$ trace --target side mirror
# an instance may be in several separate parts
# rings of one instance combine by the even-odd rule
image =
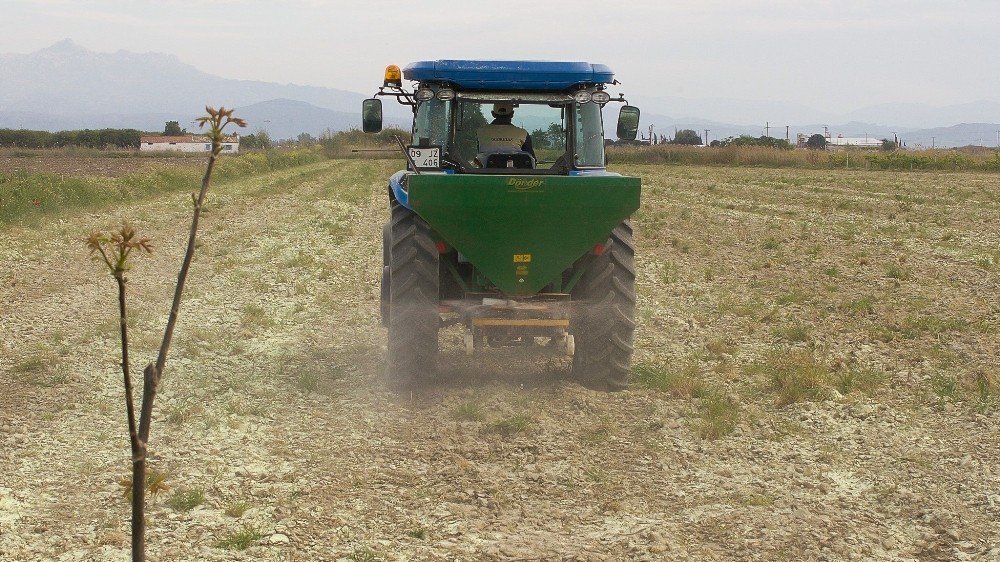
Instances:
[[[375,98],[363,100],[362,113],[362,128],[365,133],[379,133],[382,129],[383,125],[382,100]]]
[[[617,124],[617,137],[621,140],[627,140],[631,141],[636,139],[639,125],[640,110],[636,107],[628,105],[621,107]]]

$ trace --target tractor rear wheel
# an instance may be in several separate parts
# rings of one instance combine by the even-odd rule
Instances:
[[[573,356],[573,374],[581,384],[597,390],[616,391],[627,389],[629,381],[631,359],[633,354],[634,321],[636,298],[635,283],[634,249],[631,224],[627,220],[613,230],[606,250],[600,255],[591,255],[582,259],[579,266],[587,268],[573,290],[574,307],[571,330],[575,338],[575,352]]]
[[[391,209],[389,267],[388,364],[387,372],[390,384],[398,388],[412,387],[434,371],[438,349],[438,331],[440,322],[438,310],[439,292],[439,255],[428,224],[413,212],[399,204]]]

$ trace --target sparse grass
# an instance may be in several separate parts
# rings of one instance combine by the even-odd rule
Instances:
[[[774,329],[772,332],[774,336],[785,340],[789,342],[796,343],[806,342],[810,339],[808,326],[800,324],[794,324],[792,325],[779,327]]]
[[[845,311],[857,315],[870,315],[874,313],[876,299],[872,296],[865,296],[854,299],[843,304],[841,308]]]
[[[773,352],[763,359],[749,366],[748,372],[764,379],[765,389],[775,395],[777,406],[785,406],[796,402],[826,399],[824,391],[829,377],[829,368],[820,362],[810,352],[802,350]]]
[[[422,540],[426,539],[427,535],[427,529],[420,527],[422,528],[417,528],[406,531],[407,536],[415,539]]]
[[[375,552],[369,548],[365,547],[354,549],[354,551],[347,558],[352,562],[376,562],[378,558]]]
[[[984,370],[979,370],[959,377],[943,372],[938,372],[931,376],[929,383],[931,390],[941,404],[946,403],[970,402],[981,413],[986,413],[1000,406],[1000,377],[997,373]]]
[[[704,439],[712,440],[721,438],[733,432],[739,421],[740,406],[737,401],[718,392],[710,392],[703,398],[699,400],[696,406],[697,420],[693,426],[694,432]]]
[[[885,277],[901,281],[906,281],[910,279],[911,275],[909,270],[901,265],[897,264],[891,264],[885,268]]]
[[[267,407],[263,401],[255,397],[247,395],[239,395],[233,397],[225,403],[225,409],[229,414],[240,417],[245,416],[255,416],[260,417],[267,414]]]
[[[667,261],[662,264],[660,270],[660,280],[666,285],[677,283],[679,280],[679,271],[677,267],[673,262]]]
[[[936,337],[951,332],[959,332],[968,328],[969,322],[963,318],[951,317],[944,318],[930,314],[906,316],[902,321],[875,327],[873,334],[873,338],[885,342],[889,342],[899,338],[909,340],[915,339],[927,335]]]
[[[796,289],[780,295],[776,300],[776,304],[782,306],[792,304],[805,304],[809,299],[809,294],[802,290]]]
[[[250,508],[250,504],[245,501],[236,501],[226,505],[224,512],[228,517],[239,518]]]
[[[320,378],[318,373],[309,369],[301,369],[296,372],[295,379],[296,387],[300,390],[306,393],[314,393],[319,389],[320,383]]]
[[[529,415],[523,414],[515,414],[515,415],[492,422],[485,429],[488,433],[493,433],[504,436],[510,436],[526,432],[531,428],[533,421]]]
[[[974,374],[970,386],[976,402],[976,407],[981,413],[985,413],[990,410],[1000,407],[1000,376],[995,372],[980,371]]]
[[[607,472],[602,469],[598,467],[592,467],[584,470],[584,477],[588,480],[595,483],[602,483],[608,480],[608,476]]]
[[[167,505],[175,511],[185,512],[189,511],[205,502],[205,495],[203,490],[199,488],[180,488],[174,492],[167,501]]]
[[[66,383],[69,379],[68,374],[59,367],[59,356],[54,350],[41,346],[14,364],[11,370],[13,374],[18,375],[23,382],[40,388],[49,388]]]
[[[205,413],[205,409],[202,405],[194,403],[189,400],[184,400],[176,405],[169,407],[166,414],[165,421],[172,425],[182,425],[194,418]]]
[[[866,368],[848,368],[832,373],[831,378],[833,386],[842,394],[846,395],[856,391],[868,395],[873,394],[888,382],[888,377],[883,370],[870,367]]]
[[[760,507],[768,507],[774,504],[774,498],[770,496],[762,494],[749,494],[739,498],[739,503],[745,506]]]
[[[666,393],[677,398],[689,398],[702,396],[706,390],[706,386],[702,378],[699,365],[693,361],[687,363],[679,368],[655,365],[645,365],[641,364],[632,368],[632,380],[648,388]]]
[[[957,399],[958,395],[958,382],[955,377],[944,373],[935,373],[930,380],[931,391],[941,400],[953,401]]]
[[[767,237],[761,245],[761,248],[767,250],[774,250],[779,249],[781,245],[780,241],[773,237]]]
[[[610,423],[605,420],[595,425],[584,428],[580,434],[580,439],[582,443],[589,445],[601,444],[607,442],[610,438],[612,434],[612,427]]]
[[[242,322],[244,327],[251,330],[268,328],[275,325],[275,321],[266,311],[261,305],[251,303],[245,306],[243,311]]]
[[[455,420],[462,421],[481,421],[484,416],[481,405],[475,402],[463,402],[453,407],[450,412],[450,417]]]
[[[309,268],[315,263],[316,259],[314,256],[303,251],[299,250],[296,255],[286,260],[284,264],[286,268]]]
[[[707,352],[715,356],[732,355],[737,351],[737,346],[722,338],[716,338],[709,341],[704,345]]]
[[[41,373],[47,371],[53,358],[52,357],[32,356],[21,360],[15,364],[12,370],[14,374],[29,374],[29,375]]]
[[[256,526],[244,525],[238,529],[230,531],[214,543],[216,547],[231,550],[244,550],[252,546],[263,538],[263,534]]]
[[[690,242],[688,241],[676,238],[672,238],[670,242],[671,246],[676,249],[680,252],[686,254],[690,252],[691,246]]]

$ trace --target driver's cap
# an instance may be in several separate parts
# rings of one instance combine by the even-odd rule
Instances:
[[[514,106],[513,102],[498,102],[493,105],[492,111],[493,115],[498,117],[505,116],[509,116],[513,115],[514,110]]]

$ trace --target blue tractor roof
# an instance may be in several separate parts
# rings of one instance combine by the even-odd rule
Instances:
[[[485,89],[559,91],[586,84],[606,84],[614,82],[614,73],[606,65],[580,62],[456,60],[416,61],[403,68],[403,78],[421,82],[447,82],[464,89]]]

